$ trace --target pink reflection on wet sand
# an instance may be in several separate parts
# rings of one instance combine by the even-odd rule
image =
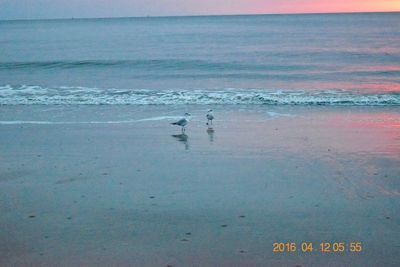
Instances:
[[[229,150],[239,148],[243,151],[253,151],[257,153],[273,153],[280,152],[321,154],[338,153],[371,153],[383,154],[400,159],[400,113],[393,108],[384,110],[372,107],[349,108],[335,107],[289,107],[279,110],[275,110],[277,116],[271,116],[267,113],[274,109],[266,107],[261,109],[257,112],[244,112],[235,114],[235,118],[230,118],[229,114],[222,115],[228,119],[215,125],[215,145],[221,149]]]

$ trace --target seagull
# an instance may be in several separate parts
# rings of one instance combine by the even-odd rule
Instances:
[[[206,115],[207,121],[207,123],[205,124],[209,125],[209,121],[212,126],[212,120],[214,119],[213,110],[211,109],[209,109]]]
[[[185,130],[185,127],[188,123],[190,119],[191,114],[189,113],[185,113],[183,118],[175,122],[171,123],[173,125],[177,125],[182,127],[182,131],[184,134]]]

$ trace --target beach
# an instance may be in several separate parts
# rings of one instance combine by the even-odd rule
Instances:
[[[200,105],[95,105],[70,106],[66,105],[2,105],[0,112],[0,266],[398,266],[400,262],[399,224],[400,170],[400,113],[397,107],[377,107],[230,105],[213,106],[215,118],[211,129],[206,125],[205,113],[210,106]],[[362,242],[362,252],[320,252],[320,242]],[[184,136],[179,128],[169,124],[186,112],[193,114]],[[274,242],[296,242],[298,250],[294,252],[273,253]],[[301,242],[313,242],[318,251],[300,252]]]
[[[220,267],[243,266],[400,266],[400,167],[400,13],[396,12],[364,13],[139,17],[5,20],[0,20],[0,266],[141,266],[216,266]],[[174,124],[187,112],[192,114],[186,132]],[[206,125],[206,114],[211,108],[216,116],[212,125]]]

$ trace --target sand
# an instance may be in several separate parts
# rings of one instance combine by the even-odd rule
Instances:
[[[361,107],[326,107],[214,106],[215,119],[212,131],[206,127],[205,113],[209,106],[1,106],[0,112],[0,266],[400,266],[400,112],[397,108]],[[289,241],[299,244],[304,241],[313,242],[317,248],[320,242],[362,242],[363,252],[323,253],[319,251],[310,253],[296,252],[272,253],[273,243]],[[179,129],[169,124],[173,118],[187,111],[191,112],[193,117],[184,137]]]

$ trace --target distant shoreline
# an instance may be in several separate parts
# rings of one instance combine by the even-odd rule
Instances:
[[[13,19],[0,19],[0,22],[6,22],[29,21],[62,21],[85,20],[101,20],[124,19],[146,19],[150,18],[154,19],[177,18],[193,18],[200,17],[198,18],[209,17],[233,17],[256,16],[276,16],[307,15],[337,15],[360,14],[393,14],[400,13],[400,9],[399,11],[385,11],[363,12],[344,12],[310,13],[277,13],[255,14],[223,14],[201,15],[186,15],[164,16],[148,16],[114,17],[86,17],[54,18],[35,18]]]

